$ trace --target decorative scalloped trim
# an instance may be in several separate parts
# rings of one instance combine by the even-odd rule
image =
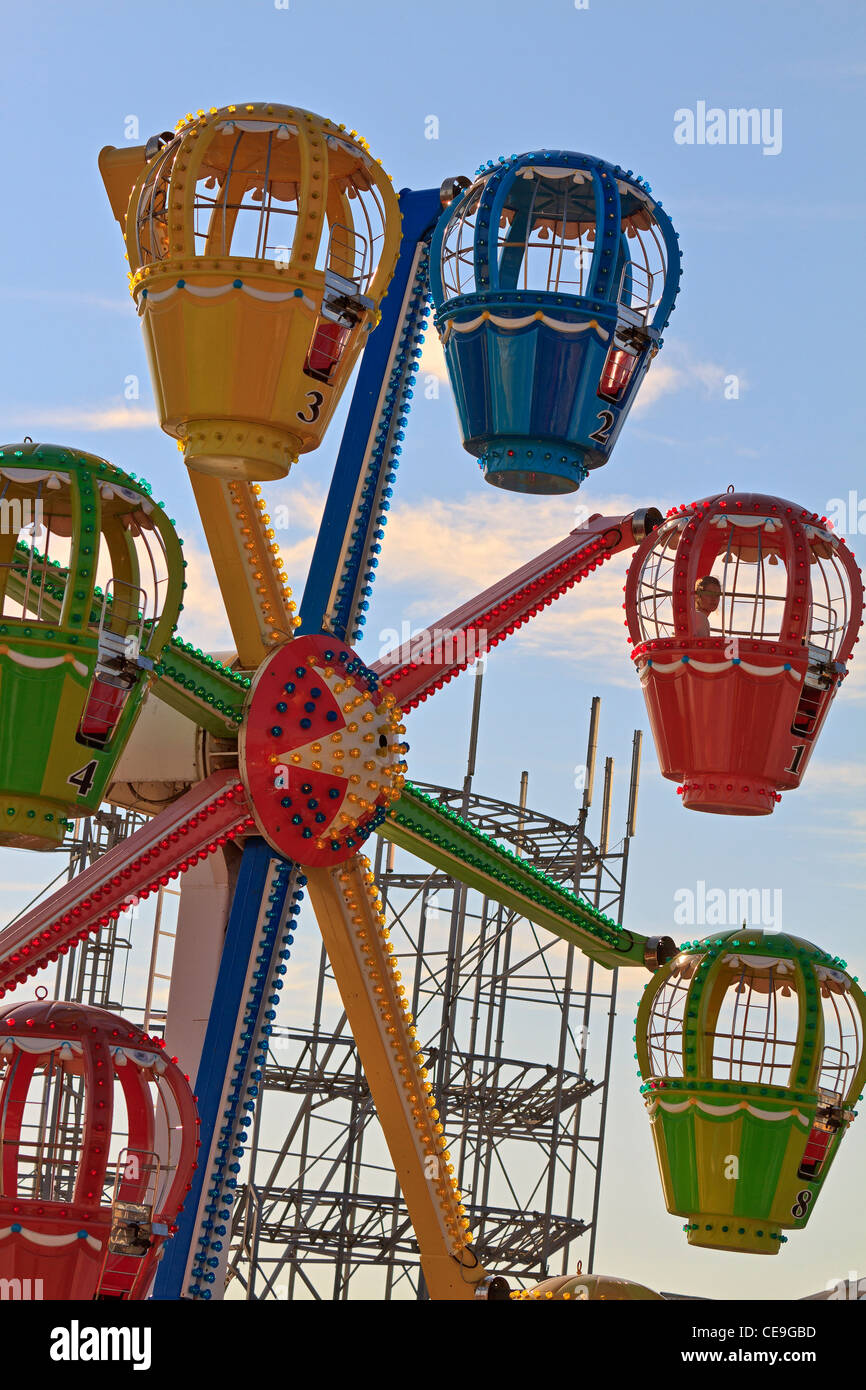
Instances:
[[[16,1230],[10,1227],[0,1228],[0,1242],[12,1235],[17,1235],[29,1243],[45,1247],[52,1247],[56,1248],[66,1246],[82,1240],[92,1249],[98,1252],[102,1247],[102,1242],[86,1232],[79,1232],[62,1235],[52,1235],[22,1228]]]
[[[794,671],[788,663],[770,667],[754,665],[741,659],[718,662],[707,662],[691,657],[683,657],[674,662],[662,663],[650,658],[638,667],[639,675],[642,685],[646,683],[651,673],[666,674],[679,670],[690,669],[712,674],[728,670],[735,666],[751,675],[760,676],[775,676],[786,673],[797,683],[800,679],[798,673]]]
[[[729,1104],[713,1105],[692,1096],[681,1102],[667,1102],[659,1099],[646,1097],[644,1101],[648,1113],[653,1117],[659,1108],[669,1113],[682,1113],[693,1107],[710,1116],[722,1117],[745,1111],[757,1119],[772,1121],[782,1121],[792,1117],[808,1128],[812,1122],[795,1107],[784,1111],[766,1110],[747,1101],[740,1101]]]
[[[517,318],[503,317],[486,310],[473,319],[460,322],[450,319],[441,337],[443,346],[447,343],[452,333],[468,333],[474,331],[484,322],[491,322],[495,327],[505,330],[518,330],[539,322],[565,335],[574,335],[594,329],[601,341],[606,342],[611,334],[602,327],[595,318],[585,322],[575,323],[552,318],[540,310],[528,315]]]

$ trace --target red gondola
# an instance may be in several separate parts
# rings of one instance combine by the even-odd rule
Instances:
[[[0,1275],[14,1296],[53,1300],[144,1299],[149,1291],[164,1242],[169,1238],[196,1165],[198,1118],[190,1086],[174,1060],[167,1059],[159,1042],[118,1016],[96,1007],[46,1001],[20,1004],[0,1017]]]
[[[627,623],[663,776],[678,782],[686,808],[725,814],[770,814],[782,791],[798,787],[850,658],[862,620],[864,592],[860,570],[842,538],[834,534],[824,518],[782,498],[730,492],[672,510],[663,525],[645,540],[633,558],[625,587]]]

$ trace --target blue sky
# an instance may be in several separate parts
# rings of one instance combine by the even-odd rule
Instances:
[[[200,106],[264,99],[306,106],[359,129],[400,187],[428,187],[500,154],[546,146],[589,151],[643,174],[681,233],[683,287],[664,344],[608,466],[571,499],[514,498],[489,489],[461,445],[447,384],[433,400],[418,391],[363,652],[378,656],[378,632],[433,619],[574,527],[576,505],[605,512],[650,503],[664,507],[727,487],[769,491],[825,512],[833,499],[863,492],[860,230],[864,211],[861,134],[865,10],[856,2],[695,5],[687,0],[593,0],[582,10],[570,0],[442,0],[435,6],[336,0],[233,0],[84,3],[69,6],[6,6],[2,20],[5,213],[0,221],[0,301],[4,338],[0,431],[8,442],[26,434],[92,450],[151,480],[187,543],[193,581],[183,634],[220,649],[228,643],[181,458],[155,424],[141,336],[126,290],[122,243],[95,166],[101,145],[123,143],[127,117],[137,117],[142,140]],[[626,920],[640,931],[673,933],[674,893],[696,885],[781,888],[784,928],[839,953],[866,978],[862,907],[866,845],[865,672],[855,670],[834,708],[803,786],[763,822],[689,817],[659,773],[647,738]],[[527,767],[532,803],[568,820],[577,810],[572,771],[583,755],[589,700],[603,696],[601,751],[615,755],[620,827],[633,728],[648,728],[621,626],[622,561],[589,581],[495,654],[489,665],[476,786],[511,799]],[[853,1126],[810,1226],[771,1264],[687,1250],[676,1218],[665,1215],[631,1059],[632,985],[619,1020],[598,1266],[655,1285],[719,1296],[805,1293],[866,1264],[860,1185],[866,1137]],[[411,776],[450,783],[462,780],[471,687],[463,680],[411,718]],[[342,412],[323,446],[267,497],[290,508],[282,549],[299,593],[342,423]],[[699,104],[781,110],[781,150],[768,156],[758,145],[682,145],[674,140],[675,112]],[[7,851],[0,862],[10,907],[55,873],[59,863]],[[739,377],[739,399],[725,399],[724,380]],[[130,375],[141,381],[138,401],[123,397]],[[442,369],[432,349],[423,364],[434,380]],[[438,140],[424,138],[431,114],[438,118]],[[865,537],[847,534],[862,561]]]

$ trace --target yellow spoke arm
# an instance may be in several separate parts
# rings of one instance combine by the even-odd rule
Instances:
[[[339,868],[305,870],[314,909],[420,1249],[422,1269],[432,1300],[474,1299],[477,1285],[488,1277],[472,1251],[468,1223],[452,1173],[450,1158],[409,1012],[369,862],[360,855]]]
[[[257,486],[238,480],[228,481],[190,468],[190,479],[232,631],[241,667],[250,671],[258,666],[276,642],[291,637],[299,621],[274,540],[269,536],[263,501],[259,498]]]

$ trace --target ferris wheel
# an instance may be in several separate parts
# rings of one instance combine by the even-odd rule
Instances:
[[[746,930],[683,944],[630,931],[411,784],[407,722],[446,683],[620,553],[634,550],[623,608],[663,775],[677,782],[684,808],[722,815],[765,815],[801,781],[850,661],[862,620],[863,584],[852,556],[823,516],[780,498],[724,490],[662,516],[652,504],[626,515],[596,516],[381,659],[367,663],[361,644],[403,453],[431,300],[463,438],[486,483],[531,498],[575,491],[606,463],[662,342],[681,282],[678,235],[647,182],[629,170],[574,151],[539,150],[501,158],[435,189],[399,193],[358,133],[294,106],[252,102],[192,113],[140,147],[102,150],[99,167],[126,246],[131,297],[144,336],[161,427],[179,443],[237,651],[222,661],[181,640],[185,560],[173,521],[145,481],[76,448],[24,441],[0,448],[0,500],[21,522],[0,540],[0,843],[35,851],[60,845],[75,817],[136,792],[123,770],[137,740],[151,768],[150,820],[129,838],[0,933],[0,998],[115,921],[131,905],[210,862],[233,864],[220,889],[190,914],[172,985],[168,1030],[178,1057],[122,1019],[82,1005],[9,1003],[0,1018],[0,1269],[14,1277],[47,1279],[56,1298],[218,1299],[250,1120],[303,898],[311,901],[417,1238],[426,1285],[433,1299],[506,1298],[514,1291],[479,1259],[365,847],[379,834],[579,949],[601,966],[650,972],[638,1019],[637,1054],[668,1209],[685,1217],[689,1244],[771,1255],[809,1219],[866,1077],[862,1043],[866,1000],[843,962],[804,940]],[[261,490],[318,447],[357,365],[357,376],[303,595],[294,596]],[[578,1274],[534,1291],[543,1298],[651,1297],[640,1285]],[[56,1128],[59,1113],[79,1116],[74,1144]],[[45,1119],[34,1142],[24,1131],[34,1105]],[[733,1153],[740,1175],[722,1182],[721,1169]]]

